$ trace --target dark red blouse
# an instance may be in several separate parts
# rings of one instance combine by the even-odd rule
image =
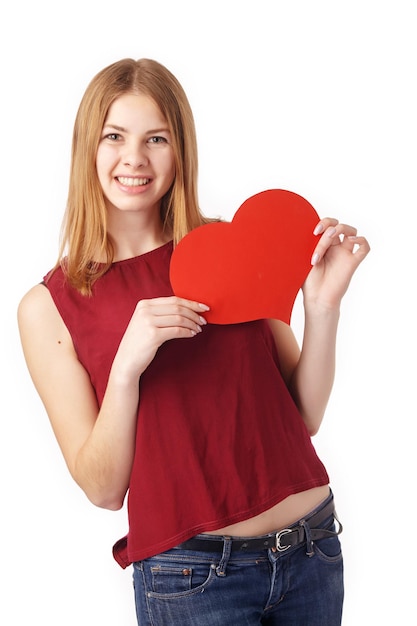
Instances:
[[[328,475],[316,453],[304,423],[280,374],[278,354],[267,320],[228,325],[209,324],[196,337],[168,341],[160,347],[154,359],[141,377],[135,457],[132,470],[128,498],[129,532],[114,547],[114,556],[121,567],[169,549],[195,535],[247,519],[266,510],[291,494],[329,483]],[[140,256],[114,263],[106,274],[95,283],[92,297],[85,297],[69,286],[60,269],[44,280],[71,335],[80,361],[89,373],[100,405],[103,399],[112,362],[120,341],[139,299],[172,295],[169,272],[172,242]]]

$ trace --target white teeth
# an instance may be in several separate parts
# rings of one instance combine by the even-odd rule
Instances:
[[[134,187],[135,186],[142,186],[148,184],[151,180],[147,178],[138,178],[122,177],[118,177],[117,179],[122,185]]]

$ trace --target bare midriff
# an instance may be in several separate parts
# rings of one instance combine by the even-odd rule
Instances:
[[[256,516],[240,522],[204,534],[235,536],[236,537],[250,537],[267,534],[283,529],[287,527],[309,513],[328,497],[330,492],[328,484],[295,494],[288,497],[276,505],[264,512]]]

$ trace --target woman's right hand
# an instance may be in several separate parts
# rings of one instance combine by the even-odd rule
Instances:
[[[197,302],[173,296],[145,299],[139,301],[123,336],[113,364],[113,371],[117,370],[121,375],[129,377],[139,377],[145,370],[153,359],[158,349],[164,342],[176,338],[192,338],[202,331],[202,327],[207,323],[203,315],[209,310],[208,306]]]

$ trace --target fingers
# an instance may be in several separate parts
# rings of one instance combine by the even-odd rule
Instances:
[[[338,220],[334,218],[328,218],[328,217],[320,220],[316,226],[313,232],[315,235],[319,235],[323,233],[329,228],[331,228],[337,226],[338,222]]]
[[[148,326],[152,326],[156,329],[164,329],[168,332],[163,334],[171,337],[194,336],[202,331],[202,327],[207,323],[203,315],[209,309],[208,305],[173,296],[172,297],[158,298],[146,300],[141,300],[138,304],[139,315],[147,321]]]
[[[206,312],[210,310],[210,307],[202,303],[175,296],[164,297],[154,298],[146,301],[151,305],[156,307],[169,306],[176,306],[174,305],[185,307],[191,310],[202,312]]]
[[[312,265],[316,265],[324,256],[330,247],[340,245],[347,250],[356,255],[358,262],[364,258],[370,249],[368,242],[364,237],[358,237],[356,228],[346,224],[340,223],[334,218],[323,218],[317,225],[313,232],[317,235],[321,234],[320,239],[313,253],[311,261]]]
[[[351,251],[352,251],[358,263],[359,264],[366,256],[370,252],[370,247],[369,243],[365,237],[361,236],[351,236],[346,238],[351,247]]]
[[[315,235],[322,234],[323,239],[329,238],[334,241],[330,242],[334,245],[337,243],[336,238],[337,237],[341,238],[341,236],[353,236],[357,235],[357,230],[355,227],[345,224],[340,223],[334,218],[325,218],[319,222],[313,231]]]

